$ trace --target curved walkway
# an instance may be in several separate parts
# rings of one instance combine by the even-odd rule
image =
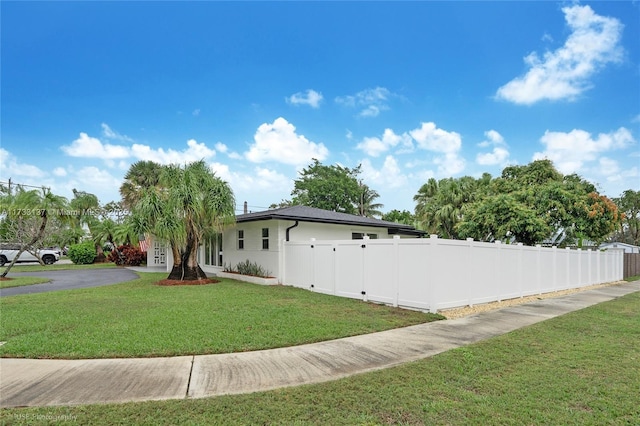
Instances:
[[[382,332],[293,347],[251,352],[215,355],[184,356],[168,358],[73,360],[0,359],[0,407],[69,405],[152,400],[196,398],[270,390],[276,388],[327,381],[420,359],[495,336],[640,290],[640,281],[600,288],[477,314],[462,318],[435,322]]]

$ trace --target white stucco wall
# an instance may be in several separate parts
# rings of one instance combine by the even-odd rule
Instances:
[[[286,229],[295,224],[295,221],[273,220],[260,221],[239,223],[225,231],[223,237],[223,258],[226,265],[234,266],[247,260],[254,262],[266,269],[275,277],[280,279],[283,266],[281,257],[282,245],[286,238]],[[376,234],[379,239],[392,238],[385,228],[319,223],[299,222],[297,227],[290,229],[290,241],[310,241],[313,237],[317,240],[352,239],[352,233]],[[262,228],[269,228],[269,250],[262,250]],[[244,250],[238,250],[238,230],[244,230]]]

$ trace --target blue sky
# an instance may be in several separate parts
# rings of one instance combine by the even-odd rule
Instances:
[[[601,192],[613,198],[626,189],[640,190],[640,4],[636,2],[233,2],[1,2],[1,118],[0,181],[50,186],[55,193],[71,198],[73,188],[95,193],[103,203],[119,199],[118,189],[129,166],[140,159],[179,164],[204,158],[218,175],[230,183],[240,207],[245,199],[254,212],[289,197],[298,172],[315,158],[325,164],[362,165],[362,181],[379,192],[384,211],[414,208],[413,196],[428,178],[499,175],[504,167],[549,157],[563,174],[576,173],[596,184]]]

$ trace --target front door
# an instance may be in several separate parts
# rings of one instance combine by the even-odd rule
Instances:
[[[153,245],[153,266],[166,266],[166,243],[157,241],[154,240]]]

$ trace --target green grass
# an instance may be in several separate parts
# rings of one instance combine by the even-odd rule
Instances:
[[[629,282],[636,281],[640,280],[640,275],[635,275],[637,276],[631,276],[624,279],[625,281]]]
[[[5,280],[0,280],[0,288],[7,288],[14,287],[25,286],[44,283],[50,281],[50,279],[42,277],[34,277],[22,276],[20,277],[9,277]]]
[[[126,283],[89,289],[3,297],[0,321],[0,341],[7,341],[0,348],[0,356],[36,358],[91,358],[168,356],[238,352],[296,345],[373,332],[426,322],[443,318],[438,315],[406,310],[311,292],[286,286],[262,286],[226,280],[210,285],[163,287],[152,284],[166,277],[166,273],[142,273],[140,279]]]
[[[46,419],[59,418],[75,424],[98,425],[126,424],[147,425],[206,425],[210,424],[239,425],[488,425],[640,425],[640,406],[638,398],[640,384],[640,292],[584,309],[469,346],[449,351],[427,359],[380,371],[360,375],[332,382],[251,394],[202,399],[84,406],[11,409],[0,411],[0,415],[7,424],[48,424]]]

